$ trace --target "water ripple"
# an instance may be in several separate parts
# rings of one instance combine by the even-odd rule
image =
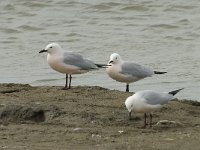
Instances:
[[[121,8],[121,10],[130,11],[143,11],[141,12],[146,11],[150,10],[149,9],[149,8],[143,6],[137,5],[133,5],[135,6],[128,6]]]
[[[25,31],[35,31],[44,30],[44,28],[37,27],[28,25],[23,25],[19,26],[16,28],[21,29]]]
[[[175,29],[180,27],[176,25],[166,24],[153,24],[155,25],[150,25],[150,27],[157,28],[170,29]]]
[[[13,28],[5,28],[1,27],[0,30],[1,32],[6,33],[20,33],[22,32],[18,30]]]
[[[87,8],[87,9],[91,9],[102,10],[107,10],[112,8],[112,7],[104,3],[102,4],[94,5]]]
[[[22,3],[22,5],[32,8],[40,8],[47,7],[51,6],[50,3],[44,2],[40,2],[36,1],[38,2],[33,1],[35,2],[31,1],[26,1]]]

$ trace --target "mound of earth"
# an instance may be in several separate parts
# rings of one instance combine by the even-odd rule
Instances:
[[[190,149],[195,150],[199,150],[200,145],[199,141],[200,133],[200,102],[176,100],[171,101],[159,111],[153,114],[153,127],[145,129],[141,128],[143,124],[143,114],[133,114],[133,119],[128,121],[128,113],[123,103],[127,97],[133,94],[115,90],[111,90],[100,87],[76,86],[69,90],[62,90],[62,87],[51,87],[47,86],[33,87],[29,85],[17,84],[0,84],[0,149],[13,149],[17,150],[26,149],[52,149],[56,150],[65,149],[97,149],[101,150],[110,149],[108,150],[117,149],[165,149],[178,150],[176,149],[186,150]]]

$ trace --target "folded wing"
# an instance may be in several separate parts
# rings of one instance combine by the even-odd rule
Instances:
[[[91,61],[82,57],[83,56],[77,53],[71,52],[64,52],[63,59],[63,63],[67,65],[72,65],[78,67],[82,70],[84,70],[97,69],[97,66]]]
[[[122,67],[121,70],[122,68],[121,72],[122,74],[126,74],[134,76],[141,78],[149,77],[153,75],[154,73],[152,70],[148,68],[135,63],[128,62],[124,62],[121,67]]]

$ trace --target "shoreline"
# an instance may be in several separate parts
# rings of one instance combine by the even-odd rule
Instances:
[[[12,84],[0,84],[0,123],[1,135],[0,148],[7,146],[7,149],[21,149],[22,147],[26,149],[65,149],[69,148],[80,149],[92,149],[96,148],[101,149],[170,149],[174,150],[178,147],[181,149],[198,149],[200,145],[198,141],[200,134],[200,102],[188,100],[172,100],[159,111],[153,113],[153,128],[141,129],[143,121],[143,114],[133,114],[133,118],[130,122],[128,119],[128,112],[124,105],[125,98],[133,94],[115,90],[111,90],[96,86],[81,86],[73,87],[69,90],[61,90],[62,87],[54,86],[31,86],[27,84]],[[168,122],[161,123],[164,120],[168,120]]]

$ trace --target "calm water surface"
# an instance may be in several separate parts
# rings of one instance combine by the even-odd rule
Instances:
[[[94,61],[98,63],[107,63],[110,55],[114,52],[118,53],[125,59],[140,63],[160,71],[167,71],[167,74],[144,79],[135,83],[130,85],[130,90],[133,91],[148,89],[163,91],[168,91],[184,87],[186,88],[176,97],[186,99],[199,100],[200,94],[199,86],[200,82],[200,1],[196,0],[185,1],[181,0],[170,0],[166,1],[160,0],[87,0],[46,0],[42,1],[38,0],[7,0],[5,1],[0,1],[0,74],[0,83],[27,83],[35,86],[42,85],[64,85],[64,75],[58,73],[50,69],[46,61],[46,55],[37,53],[42,49],[50,42],[58,42],[62,47],[78,52]],[[72,85],[96,85],[111,89],[125,90],[125,85],[117,82],[109,78],[103,69],[83,74],[74,76]]]

